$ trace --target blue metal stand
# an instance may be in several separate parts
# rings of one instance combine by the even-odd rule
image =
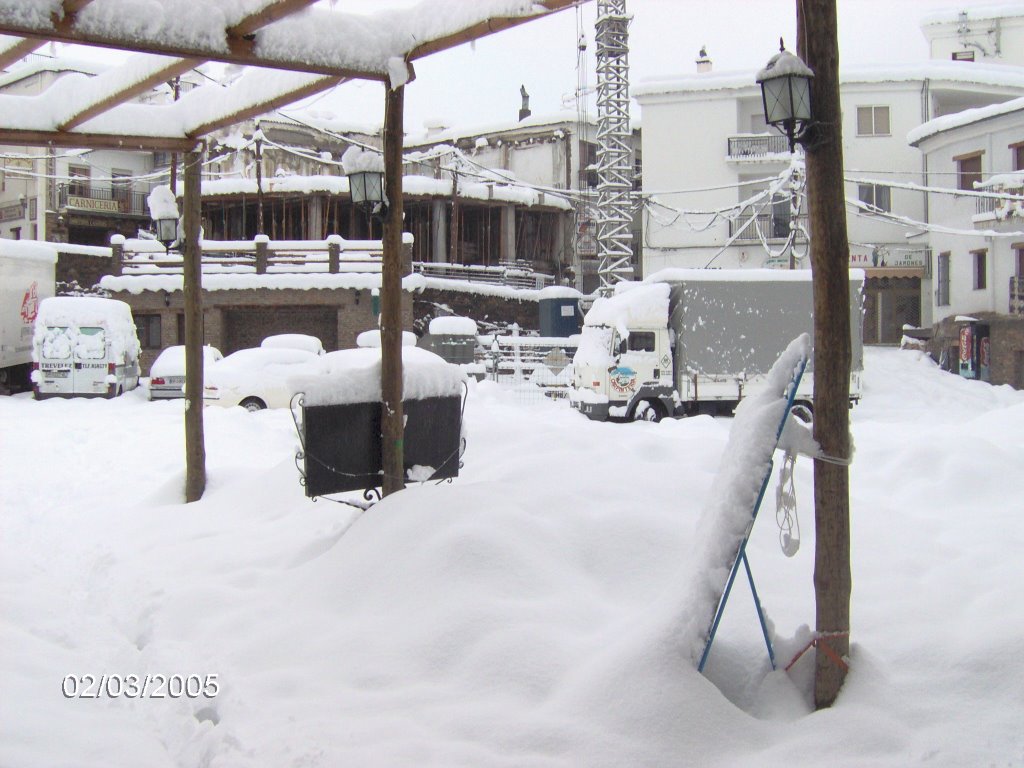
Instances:
[[[731,570],[709,630],[704,649],[698,665],[698,671],[702,672],[705,666],[741,563],[746,572],[772,669],[776,669],[774,652],[762,606],[756,589],[751,569],[745,551],[749,536],[768,486],[774,466],[774,461],[770,457],[757,499],[753,507],[749,526],[739,545]],[[792,381],[787,388],[787,403],[776,436],[776,446],[784,428],[795,398],[797,389],[806,365],[806,358],[799,365]]]

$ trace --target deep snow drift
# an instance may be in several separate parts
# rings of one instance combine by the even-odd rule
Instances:
[[[559,403],[523,404],[490,382],[472,386],[466,414],[469,444],[463,474],[451,484],[414,486],[362,514],[343,505],[305,500],[292,459],[296,441],[288,412],[206,409],[209,486],[203,501],[183,506],[182,401],[147,402],[142,388],[114,401],[0,398],[0,681],[0,766],[37,766],[651,766],[1024,765],[1024,599],[1019,554],[1024,547],[1024,511],[1018,478],[1024,457],[1024,394],[943,374],[917,352],[868,349],[863,402],[852,412],[856,457],[851,471],[854,581],[852,673],[834,709],[811,714],[806,698],[811,660],[806,656],[790,673],[770,671],[746,584],[739,581],[703,677],[676,635],[690,548],[732,421],[705,417],[655,424],[594,424]],[[803,547],[792,560],[781,555],[772,502],[765,503],[747,551],[784,665],[800,648],[814,619],[811,461],[801,458],[796,469]],[[218,675],[214,698],[64,698],[66,675],[147,675]]]

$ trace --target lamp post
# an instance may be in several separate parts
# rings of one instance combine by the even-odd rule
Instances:
[[[761,87],[766,122],[780,130],[787,136],[791,154],[795,149],[796,144],[806,145],[812,138],[810,83],[815,74],[799,57],[786,50],[780,38],[780,51],[772,57],[764,68],[757,73],[756,81]]]
[[[350,146],[342,156],[343,169],[349,181],[350,197],[353,205],[363,210],[369,219],[383,220],[387,214],[389,203],[384,186],[384,162],[381,154],[355,146]]]
[[[174,194],[169,186],[163,185],[153,188],[146,200],[155,226],[157,239],[169,250],[171,245],[178,240],[178,234],[179,212]]]

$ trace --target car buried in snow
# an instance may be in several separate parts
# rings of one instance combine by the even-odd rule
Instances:
[[[185,348],[182,344],[165,348],[150,367],[148,400],[184,398],[185,373],[186,369],[185,360]],[[218,349],[208,345],[203,347],[203,356],[204,370],[224,357]]]
[[[302,349],[259,347],[239,350],[210,365],[204,373],[204,405],[217,405],[225,407],[241,406],[252,412],[270,408],[284,408],[289,406],[292,398],[296,392],[291,383],[292,377],[314,375],[322,370],[322,357],[312,352]]]

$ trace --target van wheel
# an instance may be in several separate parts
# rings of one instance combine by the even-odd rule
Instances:
[[[637,407],[634,412],[634,421],[646,421],[655,423],[660,422],[665,415],[664,410],[660,403],[653,401],[642,401]]]
[[[811,403],[802,401],[794,403],[791,409],[791,413],[797,420],[806,425],[810,425],[813,421],[813,407]]]
[[[253,413],[267,408],[266,404],[260,399],[256,397],[251,397],[241,401],[240,405],[248,411]]]

